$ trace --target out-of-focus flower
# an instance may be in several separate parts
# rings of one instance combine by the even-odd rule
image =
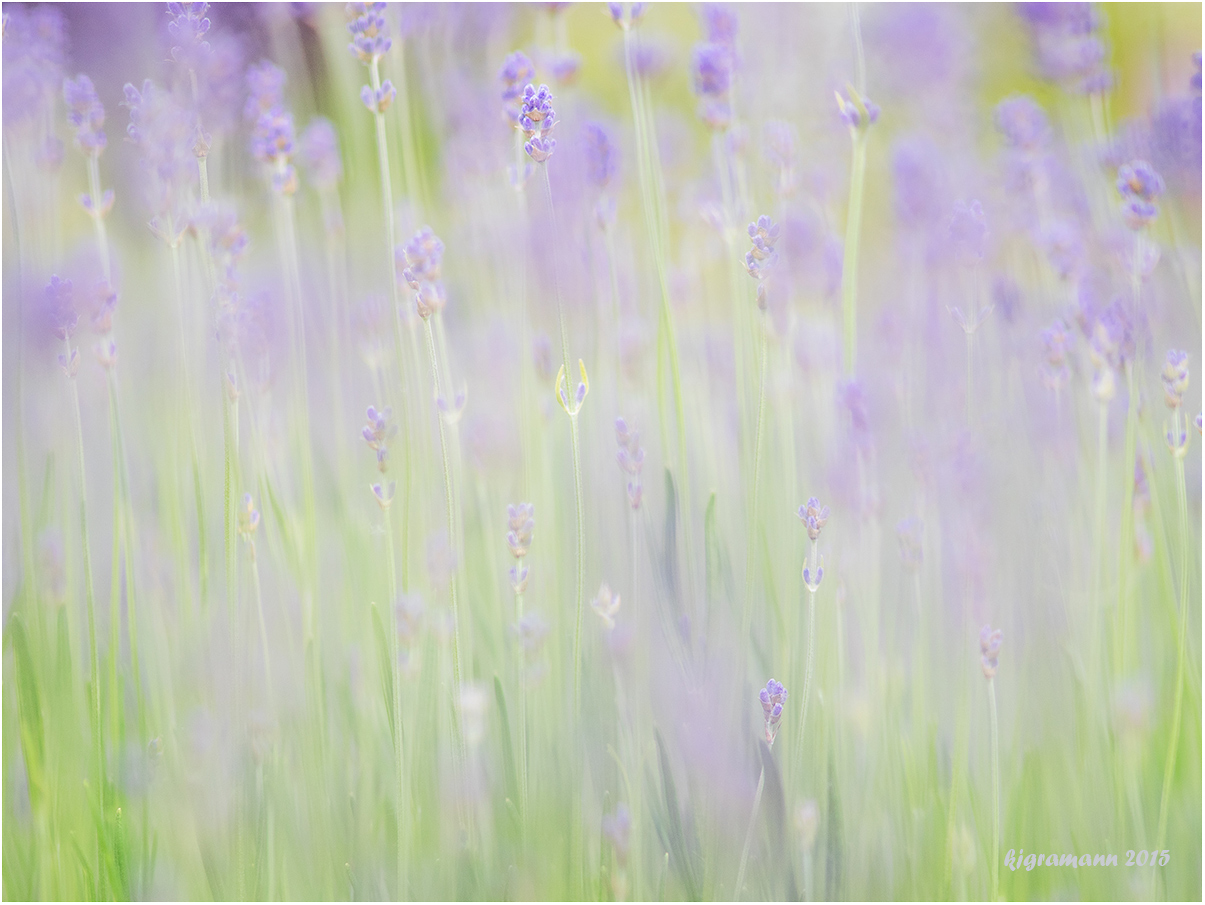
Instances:
[[[343,172],[337,133],[333,124],[324,117],[315,117],[307,126],[300,137],[301,155],[308,171],[310,184],[321,191],[333,189],[342,178]]]
[[[606,191],[618,170],[618,150],[604,127],[600,124],[591,122],[583,126],[587,178],[592,186],[601,191]]]
[[[77,145],[86,156],[99,156],[106,146],[107,142],[103,128],[105,112],[90,78],[86,75],[80,73],[74,80],[68,79],[63,82],[63,96],[68,109],[68,120],[74,129]]]
[[[1168,408],[1176,409],[1181,406],[1184,394],[1187,390],[1189,385],[1189,377],[1188,356],[1187,352],[1179,350],[1170,350],[1167,354],[1161,377],[1165,392],[1165,400]]]
[[[388,469],[388,442],[398,431],[397,425],[392,422],[392,410],[388,406],[379,412],[374,406],[368,406],[366,415],[368,423],[362,430],[362,436],[368,445],[376,454],[378,469],[383,473]]]
[[[591,606],[595,613],[600,617],[606,629],[610,630],[615,628],[615,616],[621,606],[621,599],[619,594],[614,594],[604,581],[600,586],[598,593],[591,602]]]
[[[248,492],[244,495],[238,515],[238,530],[245,540],[250,541],[260,522],[260,513],[255,509],[252,495]]]
[[[1049,389],[1057,391],[1070,379],[1070,370],[1068,358],[1068,350],[1071,340],[1071,336],[1067,323],[1057,318],[1054,323],[1042,330],[1041,337],[1045,357],[1041,370],[1042,381]]]
[[[779,224],[774,223],[768,215],[761,215],[756,222],[750,223],[747,230],[752,246],[746,254],[744,261],[746,269],[750,276],[758,280],[757,299],[758,307],[764,311],[767,307],[767,290],[766,283],[769,272],[779,259],[775,247],[781,233]]]
[[[386,484],[377,483],[370,485],[370,489],[379,505],[382,509],[388,509],[392,502],[395,494],[396,482],[391,481]]]
[[[1127,226],[1132,230],[1141,230],[1154,221],[1158,213],[1157,198],[1164,192],[1165,186],[1162,178],[1145,160],[1136,160],[1119,168],[1117,180],[1117,188],[1122,197],[1122,215]]]
[[[731,105],[728,97],[735,67],[735,60],[732,48],[724,44],[706,41],[695,46],[692,57],[692,79],[694,92],[699,98],[699,116],[712,129],[725,129],[731,124],[732,116]]]
[[[513,124],[517,126],[525,87],[530,84],[535,77],[535,67],[529,58],[520,51],[515,51],[506,58],[498,76],[501,87],[501,95],[504,116]]]
[[[1050,126],[1045,111],[1028,95],[1013,95],[1000,102],[995,109],[995,123],[1009,148],[1030,153],[1040,151],[1050,139]]]
[[[508,546],[515,558],[520,560],[526,556],[532,540],[534,529],[534,503],[520,503],[508,506],[508,524],[509,530],[506,538]]]
[[[157,219],[155,229],[169,242],[179,240],[168,233],[165,218],[173,219],[175,228],[182,229],[184,224],[180,221],[183,191],[190,186],[197,169],[191,149],[195,138],[195,123],[191,114],[177,103],[171,93],[147,79],[140,90],[130,83],[124,86],[125,104],[130,109],[130,122],[127,128],[128,137],[138,146],[141,167],[149,178],[144,183],[150,205]]]
[[[47,121],[57,92],[62,89],[66,39],[66,32],[62,12],[52,4],[33,7],[6,5],[6,30],[4,44],[3,109],[4,124],[10,128],[39,127]]]
[[[962,202],[955,203],[954,212],[949,224],[948,235],[953,245],[964,258],[977,261],[984,257],[988,232],[982,206],[978,200],[972,200],[969,204]]]
[[[400,264],[404,259],[405,265],[401,270],[401,276],[414,292],[417,312],[425,320],[436,311],[442,309],[446,302],[446,295],[441,276],[444,245],[429,226],[423,226],[405,246],[398,249],[400,254],[395,253],[395,263]]]
[[[79,315],[74,303],[74,288],[71,280],[60,279],[57,275],[53,275],[45,289],[44,296],[47,315],[54,333],[60,340],[67,341],[74,332],[78,323]]]
[[[835,93],[839,115],[850,129],[853,134],[867,129],[878,120],[880,113],[880,108],[868,98],[863,97],[852,85],[847,85],[846,91],[847,97],[843,97],[839,91]]]
[[[1003,633],[1000,629],[993,630],[990,625],[984,625],[980,632],[979,641],[981,649],[981,665],[985,678],[992,679],[996,673],[998,666],[998,654],[1002,643]]]
[[[894,143],[891,160],[894,185],[894,209],[900,224],[919,229],[931,229],[939,224],[945,213],[945,170],[940,150],[932,140],[924,136],[910,136],[898,140]]]
[[[767,162],[775,169],[775,191],[783,198],[792,197],[797,189],[797,140],[795,130],[788,122],[780,120],[770,120],[765,124],[763,132],[763,155]]]
[[[620,467],[629,477],[627,488],[629,504],[634,511],[639,509],[642,498],[641,472],[643,467],[645,452],[641,446],[639,431],[629,427],[622,417],[616,419],[615,426],[617,445],[617,461]]]
[[[1079,230],[1073,225],[1065,221],[1058,221],[1049,225],[1040,238],[1048,259],[1059,278],[1065,280],[1077,275],[1085,256],[1085,250],[1083,240]]]
[[[608,10],[613,21],[622,29],[627,30],[636,25],[644,15],[646,8],[646,3],[642,2],[626,3],[616,2],[608,2]]]
[[[194,71],[211,50],[210,44],[205,39],[211,27],[211,22],[206,16],[209,6],[208,2],[169,2],[167,5],[170,18],[168,25],[168,33],[173,43],[171,50],[172,59]]]

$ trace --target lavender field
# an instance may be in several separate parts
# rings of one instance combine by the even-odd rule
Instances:
[[[1202,146],[1201,6],[1193,4],[3,4],[3,897],[10,899],[441,900],[1200,900],[1202,836],[1201,424]]]

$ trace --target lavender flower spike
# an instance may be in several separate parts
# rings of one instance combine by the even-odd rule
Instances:
[[[553,95],[546,85],[540,85],[538,89],[529,83],[524,89],[516,125],[524,132],[526,140],[524,147],[527,154],[537,163],[545,163],[554,151],[557,143],[551,134],[557,122],[555,110],[552,103]]]
[[[801,505],[797,513],[807,529],[810,540],[816,541],[827,522],[830,512],[827,506],[822,506],[817,498],[810,498],[805,505]]]
[[[990,625],[984,625],[980,632],[981,664],[985,678],[992,679],[996,673],[998,665],[998,653],[1001,646],[1003,634],[1001,629],[993,630]]]
[[[588,377],[583,361],[579,358],[579,367],[581,379],[571,402],[567,394],[566,379],[564,364],[559,369],[555,385],[555,389],[558,402],[566,413],[572,418],[576,418],[581,408],[589,389]]]
[[[1186,351],[1174,350],[1169,350],[1164,367],[1161,374],[1161,378],[1165,391],[1165,400],[1168,407],[1174,410],[1181,406],[1184,393],[1188,390],[1189,380],[1188,355]]]
[[[361,62],[367,65],[384,55],[391,48],[392,44],[384,14],[387,6],[383,1],[371,3],[348,3],[345,9],[349,19],[347,28],[352,37],[349,49]]]
[[[530,503],[521,503],[508,506],[508,523],[509,529],[506,539],[513,556],[520,561],[526,556],[531,543],[534,530],[534,506]],[[512,572],[512,580],[518,583],[519,573]],[[527,581],[525,568],[522,573],[523,584]]]
[[[591,606],[609,631],[615,628],[615,616],[621,606],[621,599],[619,594],[614,594],[604,581],[600,586],[597,596],[591,602]]]
[[[1158,213],[1157,198],[1164,193],[1165,186],[1162,178],[1145,160],[1136,160],[1120,167],[1118,171],[1117,188],[1122,197],[1122,214],[1127,227],[1134,231],[1141,230],[1154,221]]]
[[[767,683],[766,687],[760,691],[759,697],[763,710],[765,725],[765,737],[768,744],[772,746],[777,733],[788,694],[784,686],[779,682],[772,678]]]
[[[867,98],[862,97],[852,85],[847,85],[846,93],[849,99],[843,98],[839,91],[835,93],[839,113],[842,119],[849,127],[852,132],[867,129],[876,122],[880,113],[880,108]]]
[[[74,129],[77,145],[86,156],[99,156],[106,146],[107,140],[103,128],[105,112],[90,78],[86,75],[80,74],[74,80],[66,79],[63,84],[63,96],[68,109],[68,120]]]

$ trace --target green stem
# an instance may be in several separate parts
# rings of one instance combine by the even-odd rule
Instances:
[[[798,737],[801,743],[805,738],[805,729],[810,701],[810,695],[814,666],[815,625],[816,591],[809,591],[808,633],[802,710]],[[796,755],[802,759],[802,748],[800,748]]]
[[[764,764],[760,773],[749,823],[746,834],[738,869],[738,872],[733,892],[733,900],[740,900],[754,828],[764,788],[765,774]]]
[[[866,159],[866,134],[864,129],[853,129],[852,134],[852,156],[850,192],[846,227],[842,277],[844,338],[844,362],[846,377],[852,377],[856,372],[857,271],[861,227]]]
[[[522,822],[522,832],[525,840],[528,821],[528,757],[527,734],[527,690],[525,652],[520,638],[517,644],[517,651],[519,703],[519,777],[520,811]],[[516,593],[515,598],[515,606],[516,630],[522,625],[524,603],[522,593]]]
[[[437,419],[441,450],[445,493],[449,552],[454,558],[457,554],[455,548],[456,525],[450,464],[443,413],[437,413]],[[456,570],[454,566],[449,575],[450,596],[453,620],[453,641],[452,656],[454,695],[458,695],[461,685],[460,643],[460,625],[457,601]],[[424,319],[424,325],[435,397],[441,397],[439,373],[432,328],[429,317]],[[458,729],[454,729],[459,751],[462,742],[461,735]],[[460,751],[462,763],[464,751]]]
[[[394,257],[397,241],[388,145],[384,114],[378,111],[374,114],[374,118],[381,186],[385,214],[387,241],[387,278],[392,300],[392,319],[399,380],[404,385],[406,371],[400,320],[401,304],[398,288]],[[403,425],[402,435],[404,467],[402,502],[402,551],[401,582],[403,589],[408,589],[409,533],[412,481],[411,422],[407,396],[400,385],[398,395],[401,405]],[[379,57],[373,57],[370,66],[370,79],[374,92],[380,90]]]
[[[759,346],[759,386],[753,462],[752,492],[749,503],[745,577],[745,592],[742,599],[742,624],[739,642],[742,650],[741,657],[746,663],[749,651],[752,613],[750,602],[752,594],[755,548],[759,534],[758,514],[759,506],[761,453],[763,440],[768,341],[763,321]],[[744,681],[744,670],[739,677]]]
[[[571,427],[572,453],[575,483],[575,496],[577,523],[577,542],[576,607],[576,621],[574,647],[574,686],[575,716],[580,727],[582,708],[581,685],[581,639],[584,604],[583,598],[584,580],[584,506],[579,431],[576,412],[570,417]]]
[[[993,678],[988,678],[988,685],[992,755],[993,799],[993,844],[990,856],[991,861],[992,901],[999,901],[1000,822],[1000,783],[998,722],[996,697]]]
[[[260,635],[262,655],[264,660],[266,691],[270,696],[272,687],[272,681],[269,648],[258,567],[257,558],[253,542],[250,548],[250,562]]]
[[[396,852],[397,894],[399,899],[406,898],[403,820],[406,814],[404,764],[403,755],[400,666],[400,653],[398,637],[398,627],[393,609],[398,604],[398,588],[393,523],[390,509],[384,511],[388,552],[390,592],[389,605],[386,614],[387,629],[390,633],[390,647],[392,659],[390,670],[394,731],[394,765],[397,802],[397,848]]]
[[[1177,500],[1182,544],[1182,554],[1180,574],[1180,616],[1177,644],[1176,686],[1172,717],[1172,727],[1165,761],[1156,838],[1156,849],[1162,851],[1166,837],[1169,803],[1178,747],[1184,696],[1187,635],[1187,621],[1189,601],[1187,592],[1190,539],[1189,535],[1187,497],[1183,458],[1176,457]],[[1178,431],[1178,409],[1173,427],[1173,433]]]
[[[90,663],[90,683],[94,749],[97,771],[97,788],[101,818],[98,822],[97,898],[100,898],[103,867],[100,861],[100,853],[104,848],[104,827],[106,823],[106,776],[103,731],[101,718],[99,661],[96,630],[95,601],[87,520],[86,470],[80,404],[77,384],[74,378],[69,378],[71,382],[72,400],[76,432],[80,488],[80,525],[84,565]],[[64,340],[67,362],[71,359],[70,340]]]

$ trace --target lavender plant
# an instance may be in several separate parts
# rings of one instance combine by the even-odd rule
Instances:
[[[1198,7],[1113,5],[175,4],[7,4],[3,11],[3,451],[2,894],[12,900],[1199,900],[1201,892],[1200,461],[1189,423],[1200,406],[1201,111]]]

